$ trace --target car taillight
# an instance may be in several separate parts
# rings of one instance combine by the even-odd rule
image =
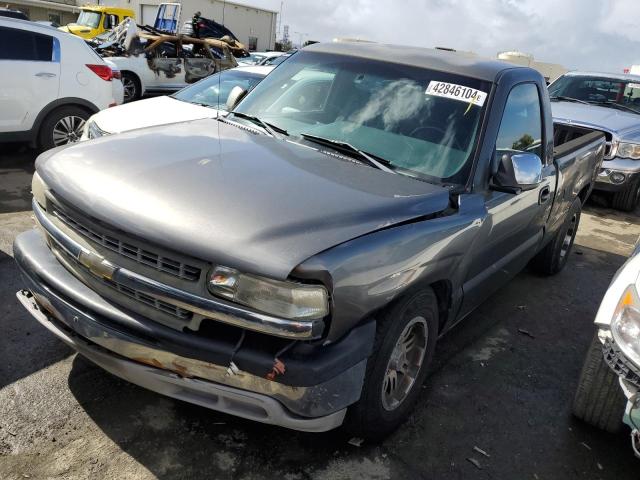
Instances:
[[[114,73],[111,68],[107,65],[86,64],[86,66],[97,75],[102,79],[106,81],[111,81],[112,78],[114,78]]]

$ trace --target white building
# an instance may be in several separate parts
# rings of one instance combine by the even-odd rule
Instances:
[[[243,43],[251,50],[265,51],[273,49],[275,45],[277,26],[277,12],[270,10],[222,0],[184,0],[177,2],[182,4],[180,26],[186,21],[191,19],[195,12],[201,12],[201,16],[223,24],[233,32],[238,38]],[[158,4],[164,3],[160,0],[104,0],[100,3],[116,5],[134,10],[137,22],[141,24],[153,25],[156,15]]]
[[[63,25],[75,21],[80,11],[75,0],[60,0],[56,1],[50,0],[12,0],[14,1],[0,2],[0,6],[19,10],[26,14],[32,21],[48,21]]]
[[[497,59],[520,65],[530,67],[540,72],[548,83],[550,83],[568,71],[563,65],[545,62],[539,62],[534,59],[533,55],[517,51],[498,52]]]

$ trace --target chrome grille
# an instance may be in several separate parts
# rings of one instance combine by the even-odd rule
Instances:
[[[161,255],[132,243],[123,241],[115,236],[100,232],[91,226],[72,216],[54,206],[53,213],[58,218],[75,231],[80,234],[98,243],[104,247],[110,250],[140,263],[185,280],[196,281],[200,278],[201,270],[197,267]]]
[[[102,279],[105,284],[125,295],[140,302],[156,309],[184,320],[189,320],[192,316],[192,312],[157,299],[144,293],[107,279]]]

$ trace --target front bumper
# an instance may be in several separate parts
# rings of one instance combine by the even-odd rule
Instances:
[[[629,361],[611,338],[604,336],[603,353],[605,361],[614,372],[618,375],[621,388],[627,400],[623,418],[623,422],[631,428],[631,442],[635,455],[640,459],[640,432],[638,428],[640,425],[640,370],[633,363]]]
[[[228,367],[231,356],[219,342],[174,331],[151,320],[135,316],[103,299],[67,271],[56,259],[37,230],[22,233],[14,244],[14,256],[22,272],[28,291],[19,292],[18,297],[27,310],[42,324],[71,347],[104,369],[135,384],[166,395],[244,418],[303,431],[320,432],[335,428],[343,422],[347,406],[359,400],[365,372],[367,351],[361,347],[372,340],[376,325],[366,326],[332,346],[323,347],[331,356],[345,361],[343,368],[330,378],[316,372],[322,370],[335,372],[334,366],[329,364],[326,355],[310,355],[306,358],[298,351],[295,358],[281,357],[288,369],[278,382],[266,379],[264,375],[271,367],[256,373],[256,365],[265,364],[265,358],[248,348],[238,351],[233,363],[239,368],[232,371]],[[210,361],[227,356],[227,363]],[[296,386],[290,380],[298,380]]]
[[[625,189],[640,177],[640,160],[635,160],[618,158],[614,158],[610,160],[604,160],[598,173],[594,189],[604,191],[617,192]]]

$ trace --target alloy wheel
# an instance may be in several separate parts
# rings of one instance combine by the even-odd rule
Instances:
[[[388,363],[382,385],[382,404],[385,410],[392,411],[399,407],[406,398],[414,385],[424,361],[428,339],[428,328],[426,320],[422,317],[416,317],[406,325],[395,346]]]
[[[137,92],[137,88],[135,82],[131,78],[127,77],[123,77],[122,80],[124,91],[124,98],[125,102],[131,101],[131,100],[135,99]]]
[[[69,143],[77,142],[81,138],[83,129],[85,124],[85,119],[78,116],[73,115],[62,117],[55,125],[53,131],[53,142],[55,146],[65,145]]]
[[[560,250],[560,258],[563,259],[567,254],[571,246],[573,239],[575,235],[576,228],[578,215],[574,213],[571,219],[569,227],[564,237],[561,249]]]

